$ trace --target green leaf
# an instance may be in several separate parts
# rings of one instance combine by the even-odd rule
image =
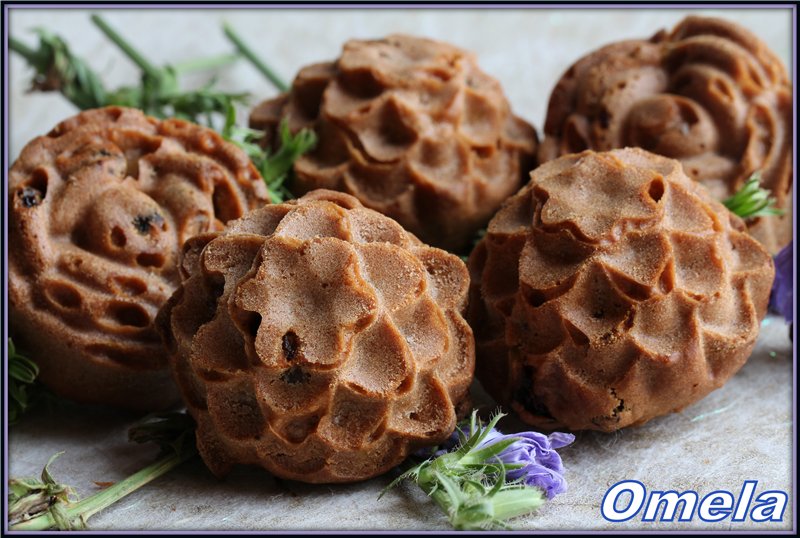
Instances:
[[[196,59],[178,66],[166,65],[158,67],[126,40],[100,16],[94,14],[90,20],[141,70],[140,85],[132,87],[123,87],[110,91],[106,90],[99,76],[90,68],[85,60],[73,54],[63,39],[43,29],[36,29],[39,40],[39,48],[34,50],[15,38],[10,38],[10,48],[25,59],[37,71],[32,84],[32,89],[40,91],[59,91],[78,108],[82,110],[114,105],[137,108],[149,115],[161,118],[176,117],[195,122],[203,121],[213,129],[214,117],[225,112],[226,102],[243,102],[247,94],[222,92],[213,89],[214,81],[197,90],[180,90],[179,75],[190,71],[218,68],[229,64],[237,59],[236,55],[228,54],[211,58]]]
[[[776,202],[775,198],[770,197],[770,191],[765,189],[760,188],[761,171],[756,171],[748,179],[740,190],[732,196],[722,202],[730,211],[744,219],[756,218],[757,217],[775,215],[782,215],[784,212],[774,206]]]
[[[16,350],[13,340],[8,338],[8,356],[9,386],[9,424],[15,424],[24,413],[30,409],[39,396],[35,381],[40,372],[37,364]]]
[[[248,154],[264,180],[273,203],[280,203],[294,197],[286,185],[293,172],[293,165],[300,156],[309,151],[316,145],[317,138],[314,132],[308,129],[302,129],[296,134],[291,133],[287,120],[282,121],[279,128],[280,136],[280,145],[273,154],[264,149],[256,142],[266,135],[260,131],[236,126],[236,113],[233,103],[229,103],[225,111],[225,123],[222,130],[223,137],[229,141],[234,143]]]

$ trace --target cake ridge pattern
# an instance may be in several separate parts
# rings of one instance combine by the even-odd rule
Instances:
[[[478,378],[489,393],[536,427],[611,431],[679,410],[719,387],[745,363],[757,337],[760,321],[765,314],[774,272],[772,259],[760,244],[746,233],[743,223],[685,175],[679,163],[635,148],[599,153],[588,151],[550,161],[531,173],[531,182],[503,205],[469,260],[472,281],[469,320],[476,332]]]
[[[231,224],[226,231],[198,236],[186,243],[183,265],[184,283],[159,314],[159,326],[172,352],[173,371],[198,426],[197,437],[202,458],[213,472],[223,475],[235,464],[258,464],[277,476],[309,482],[349,482],[373,477],[400,463],[417,446],[440,443],[454,430],[457,415],[465,413],[474,367],[474,343],[471,330],[463,318],[469,285],[467,268],[458,257],[423,244],[394,221],[364,207],[351,195],[318,189],[295,201],[262,207]]]
[[[755,218],[747,221],[750,230],[773,254],[790,241],[792,233],[792,88],[785,69],[780,61],[761,40],[740,26],[721,19],[691,16],[683,20],[670,32],[661,31],[649,40],[630,40],[609,44],[583,57],[570,67],[558,82],[551,95],[544,130],[545,137],[538,152],[539,162],[588,149],[603,151],[626,147],[637,147],[681,161],[688,176],[704,184],[719,201],[739,190],[752,173],[761,170],[761,185],[771,191],[784,215]]]
[[[498,208],[502,200],[517,191],[534,162],[537,140],[534,128],[513,115],[498,82],[479,69],[473,55],[446,43],[394,34],[382,40],[348,40],[338,61],[307,66],[298,73],[289,92],[256,107],[250,117],[250,127],[267,131],[266,144],[276,144],[278,124],[285,118],[293,131],[307,126],[315,130],[320,140],[316,149],[296,160],[293,192],[301,194],[317,188],[336,189],[356,196],[364,205],[390,216],[428,244],[452,250],[462,249]]]
[[[163,408],[178,401],[178,394],[170,379],[164,347],[152,324],[157,312],[179,283],[177,256],[183,241],[194,234],[217,229],[268,199],[263,182],[245,154],[207,128],[179,120],[155,120],[134,109],[110,107],[83,112],[66,120],[25,147],[9,173],[10,237],[10,301],[13,335],[42,368],[41,380],[58,393],[80,401],[143,409]]]

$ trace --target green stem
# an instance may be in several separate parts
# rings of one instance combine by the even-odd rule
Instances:
[[[223,23],[223,28],[225,35],[234,45],[241,55],[242,55],[252,63],[279,91],[284,92],[288,90],[288,86],[279,76],[275,74],[273,70],[256,55],[253,51],[235,32],[227,23]]]
[[[67,507],[66,512],[69,521],[77,520],[85,523],[91,516],[176,467],[197,453],[193,451],[182,456],[173,453],[164,457],[127,478],[89,497]],[[55,527],[55,520],[49,511],[41,515],[11,526],[10,530],[18,531],[29,530],[47,530]]]
[[[493,497],[493,504],[496,518],[501,521],[524,515],[533,511],[542,505],[545,501],[544,495],[540,493],[538,496],[531,493],[529,489],[523,490],[517,490],[513,489],[499,492]]]
[[[36,51],[14,37],[9,37],[9,48],[13,51],[19,54],[27,60],[28,62],[33,64],[37,58]]]
[[[429,495],[449,519],[452,506],[448,494],[443,490],[441,488],[436,490],[431,493],[430,490],[432,488],[426,488],[421,486],[424,492]]]
[[[177,74],[182,74],[195,71],[209,70],[228,65],[233,63],[239,59],[239,55],[231,53],[208,58],[200,58],[172,64],[172,67]]]
[[[112,41],[143,71],[148,75],[155,77],[159,77],[160,70],[155,67],[148,61],[132,46],[126,41],[103,19],[97,14],[91,16],[92,22]]]

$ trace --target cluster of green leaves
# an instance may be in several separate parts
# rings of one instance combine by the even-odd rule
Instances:
[[[771,192],[760,187],[761,171],[756,171],[750,176],[741,189],[722,203],[733,213],[744,219],[773,215],[778,216],[783,214],[783,211],[775,207],[776,199],[770,196]]]
[[[149,61],[102,18],[94,14],[90,20],[141,70],[140,85],[128,86],[113,90],[108,90],[97,73],[93,71],[85,60],[75,55],[63,39],[43,29],[35,29],[39,40],[38,49],[32,49],[19,40],[12,37],[9,42],[11,50],[22,56],[36,71],[31,88],[40,91],[59,91],[72,103],[81,110],[113,105],[138,108],[150,115],[163,118],[176,117],[196,122],[202,119],[211,127],[214,114],[223,114],[230,103],[244,102],[247,95],[243,93],[228,93],[215,90],[213,80],[200,89],[192,90],[181,90],[178,76],[190,71],[212,69],[226,65],[236,60],[237,55],[229,54],[213,58],[194,60],[181,65],[167,65],[157,67]]]
[[[12,339],[8,338],[8,347],[9,402],[8,415],[9,423],[13,424],[36,402],[36,397],[34,384],[39,372],[38,366],[31,360],[17,351]]]
[[[473,411],[470,421],[469,436],[462,435],[459,429],[460,443],[457,449],[427,460],[408,470],[390,484],[387,490],[396,486],[404,480],[410,480],[416,484],[437,503],[447,516],[451,525],[458,530],[477,530],[508,529],[507,520],[534,511],[546,501],[541,489],[527,486],[518,481],[506,481],[506,473],[511,470],[521,468],[519,464],[504,463],[498,455],[516,441],[514,437],[483,446],[483,442],[504,414],[496,414],[485,427],[477,420],[477,413]]]
[[[286,121],[282,121],[279,128],[280,138],[278,149],[274,152],[263,148],[258,142],[265,137],[265,133],[253,129],[237,126],[235,107],[231,104],[226,111],[226,120],[222,132],[223,137],[236,144],[247,153],[266,183],[271,199],[274,203],[279,203],[294,197],[287,187],[287,180],[292,172],[294,163],[298,157],[310,150],[316,145],[317,137],[313,131],[305,128],[293,135]]]

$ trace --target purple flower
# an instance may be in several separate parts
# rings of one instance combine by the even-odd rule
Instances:
[[[789,324],[793,322],[793,240],[788,245],[781,250],[775,258],[775,268],[776,272],[770,302],[770,308],[783,316]]]
[[[507,481],[520,480],[526,485],[540,487],[549,499],[568,490],[563,474],[565,470],[561,458],[555,449],[570,445],[576,439],[572,434],[557,432],[552,433],[548,436],[537,432],[523,432],[507,435],[492,428],[476,450],[507,439],[517,439],[499,454],[499,458],[506,464],[521,464],[520,468],[507,471],[506,477]],[[445,444],[445,449],[437,451],[433,456],[439,456],[455,448],[459,443],[459,435],[457,429]],[[469,436],[469,425],[461,426],[462,435]]]

